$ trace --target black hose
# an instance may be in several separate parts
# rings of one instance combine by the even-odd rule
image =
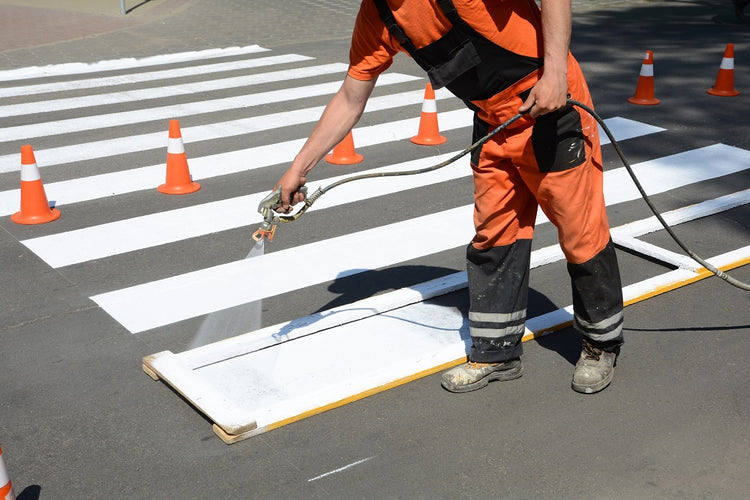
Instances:
[[[604,130],[621,161],[642,197],[652,212],[670,236],[685,253],[710,272],[730,284],[743,290],[750,291],[750,285],[733,278],[701,258],[681,241],[661,215],[654,205],[637,178],[630,164],[623,154],[619,145],[601,117],[590,107],[578,101],[568,98],[568,103],[582,109],[592,116]],[[335,182],[324,188],[319,188],[305,200],[304,205],[296,214],[289,216],[279,216],[281,222],[292,222],[298,218],[321,196],[333,188],[352,181],[373,178],[421,174],[443,168],[480,147],[495,135],[519,119],[527,112],[518,113],[503,123],[462,151],[450,158],[432,166],[414,170],[365,174],[348,177]]]
[[[645,191],[635,174],[630,164],[623,154],[619,145],[613,135],[599,115],[592,109],[584,104],[568,98],[569,103],[584,110],[592,116],[600,125],[610,140],[617,154],[637,188],[643,199],[657,219],[675,242],[689,256],[698,263],[718,277],[738,288],[745,290],[750,291],[750,285],[733,278],[703,259],[692,251],[675,233],[659,212]]]

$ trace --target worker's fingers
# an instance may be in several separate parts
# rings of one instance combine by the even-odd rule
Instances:
[[[280,190],[279,205],[274,211],[281,213],[288,213],[292,210],[292,206],[304,200],[306,196],[299,190],[306,184],[306,177],[298,174],[290,169],[281,177],[274,190]]]
[[[521,113],[525,113],[531,109],[530,113],[533,117],[533,112],[534,112],[533,108],[536,103],[536,99],[535,94],[531,93],[519,108],[518,111]]]

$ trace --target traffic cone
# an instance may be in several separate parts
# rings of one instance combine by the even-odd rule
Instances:
[[[419,127],[417,135],[411,138],[411,142],[421,145],[437,145],[446,142],[446,137],[442,136],[439,132],[435,94],[431,84],[429,81],[426,85]]]
[[[726,46],[724,54],[717,77],[716,81],[713,87],[707,90],[708,94],[719,96],[735,96],[740,94],[734,87],[734,45],[730,43]]]
[[[654,97],[654,82],[653,59],[653,51],[647,50],[641,68],[635,95],[627,99],[630,103],[641,105],[654,105],[659,104],[660,100]]]
[[[182,139],[178,120],[170,120],[169,127],[169,136],[167,152],[166,173],[166,182],[157,188],[159,192],[176,195],[192,193],[200,189],[200,184],[192,181],[188,166],[187,159]]]
[[[21,166],[20,211],[11,216],[11,220],[16,223],[29,225],[46,223],[57,219],[62,214],[56,209],[50,207],[41,179],[40,174],[31,145],[22,145],[21,150]]]
[[[12,483],[8,474],[2,454],[2,449],[0,446],[0,500],[16,500],[13,490]]]
[[[356,153],[354,145],[352,132],[350,131],[344,139],[333,149],[331,154],[326,155],[325,160],[330,163],[344,165],[360,163],[363,159],[363,156]]]

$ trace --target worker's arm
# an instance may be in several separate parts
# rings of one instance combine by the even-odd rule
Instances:
[[[299,188],[305,184],[307,175],[324,156],[346,136],[362,115],[367,101],[376,83],[376,79],[361,81],[347,76],[341,87],[328,104],[310,136],[299,152],[286,172],[282,176],[277,185],[281,187],[282,197],[282,206],[278,211],[288,213],[291,209],[291,205],[300,202],[304,199],[302,193],[296,193]],[[289,193],[295,193],[294,199],[289,200]]]
[[[564,106],[567,98],[567,64],[572,26],[571,0],[541,0],[542,24],[544,47],[544,62],[540,78],[519,110],[524,111],[531,108],[530,115],[534,117],[554,111]]]

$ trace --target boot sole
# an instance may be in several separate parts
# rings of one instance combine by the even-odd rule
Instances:
[[[460,386],[449,385],[442,381],[441,382],[442,387],[451,392],[456,393],[462,393],[475,391],[485,387],[492,381],[507,381],[516,379],[522,376],[523,369],[522,364],[519,363],[517,367],[514,367],[507,370],[501,370],[489,373],[489,374],[475,382]]]
[[[607,387],[612,382],[614,373],[614,368],[603,380],[596,384],[592,385],[581,385],[571,381],[571,388],[575,391],[584,394],[593,394],[601,391]]]

